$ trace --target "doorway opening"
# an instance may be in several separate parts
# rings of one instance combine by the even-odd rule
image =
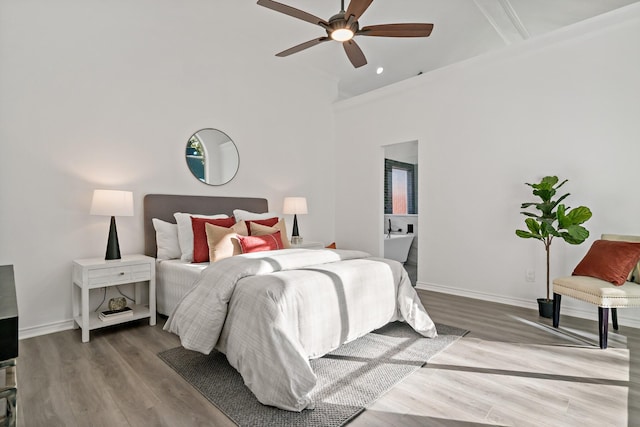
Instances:
[[[417,277],[418,251],[418,141],[413,141],[384,146],[384,222],[383,239],[384,257],[396,260],[403,263],[411,279],[412,285],[416,285]]]

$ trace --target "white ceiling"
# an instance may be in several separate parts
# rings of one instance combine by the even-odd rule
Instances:
[[[434,30],[429,38],[405,38],[359,37],[355,38],[368,60],[368,64],[357,69],[352,66],[339,42],[326,42],[280,60],[290,62],[292,66],[312,68],[337,78],[340,98],[347,98],[381,87],[460,61],[525,40],[636,2],[640,0],[375,0],[359,20],[360,26],[391,23],[414,22],[434,23]],[[306,41],[326,35],[322,27],[255,5],[257,18],[261,21],[262,28],[267,27],[272,35],[260,44],[276,53]],[[340,0],[277,0],[327,20],[340,10]],[[385,72],[377,76],[376,69],[381,65]]]

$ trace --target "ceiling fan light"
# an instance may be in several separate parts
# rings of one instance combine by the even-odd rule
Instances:
[[[350,29],[344,28],[340,28],[342,29],[337,29],[331,32],[331,38],[336,41],[342,42],[347,41],[353,38],[354,37],[354,33]]]

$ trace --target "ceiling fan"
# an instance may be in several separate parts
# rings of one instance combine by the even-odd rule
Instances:
[[[352,37],[357,36],[398,37],[428,37],[433,29],[433,24],[417,23],[409,23],[387,24],[367,26],[360,28],[358,20],[374,0],[351,0],[347,9],[344,9],[344,0],[341,0],[341,11],[326,21],[306,12],[272,0],[258,0],[257,4],[299,19],[318,25],[326,30],[327,36],[320,37],[303,43],[276,54],[279,57],[285,57],[324,42],[334,40],[342,43],[347,56],[355,68],[368,64],[364,54]]]

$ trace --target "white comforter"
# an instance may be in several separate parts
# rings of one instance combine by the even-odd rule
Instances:
[[[422,335],[433,338],[437,335],[435,326],[422,305],[402,265],[396,261],[374,258],[361,251],[290,249],[237,256],[219,261],[206,268],[190,292],[183,298],[163,328],[177,334],[185,348],[209,354],[214,347],[226,354],[229,363],[241,373],[245,383],[262,403],[293,411],[314,407],[308,394],[316,384],[316,377],[310,367],[309,359],[319,357],[352,340],[395,320],[404,320]]]

